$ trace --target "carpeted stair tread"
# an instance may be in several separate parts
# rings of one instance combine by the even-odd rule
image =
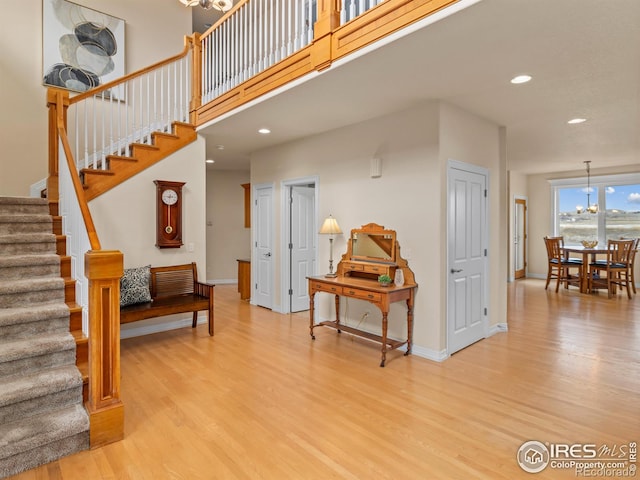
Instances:
[[[59,255],[49,253],[31,254],[22,253],[13,255],[0,255],[0,278],[4,280],[15,279],[50,277],[60,277],[61,273],[61,263]]]
[[[68,306],[62,302],[48,304],[28,306],[22,306],[14,308],[0,308],[0,341],[4,342],[12,340],[31,338],[37,336],[54,333],[62,333],[69,332],[70,326],[70,311]]]
[[[0,380],[0,424],[31,415],[36,415],[65,407],[82,402],[82,376],[74,364],[61,367],[53,368],[26,375]]]
[[[0,281],[0,308],[13,308],[28,305],[48,304],[65,301],[65,280],[59,277],[35,277],[28,280],[11,279]]]
[[[26,358],[45,355],[47,354],[69,350],[75,350],[75,341],[73,337],[69,332],[45,335],[38,337],[26,339],[20,339],[12,341],[0,343],[0,364]]]
[[[0,214],[6,215],[7,214],[11,215],[34,214],[49,214],[49,209],[48,200],[46,199],[27,197],[0,197]]]
[[[51,243],[55,244],[56,240],[56,236],[52,233],[19,233],[21,234],[4,235],[0,235],[0,244],[33,243]]]
[[[47,320],[53,318],[68,317],[69,313],[69,307],[64,303],[50,303],[52,304],[34,305],[12,308],[0,308],[0,327],[9,325],[13,325]]]
[[[49,201],[46,199],[35,197],[6,196],[0,196],[0,205],[24,205],[47,206]]]
[[[12,422],[0,425],[0,461],[22,452],[42,447],[49,443],[87,431],[89,427],[89,420],[86,411],[82,405],[74,405],[63,409],[38,415]]]
[[[30,214],[14,214],[0,213],[0,223],[42,223],[51,224],[52,222],[52,216],[44,213]]]
[[[36,265],[60,265],[60,256],[52,253],[47,254],[29,254],[7,255],[0,255],[0,268],[5,268]]]
[[[33,291],[45,291],[60,288],[64,288],[64,280],[60,277],[45,277],[41,278],[33,278],[26,280],[13,279],[9,280],[0,280],[0,295],[5,295]],[[1,299],[0,301],[0,307],[2,306]]]

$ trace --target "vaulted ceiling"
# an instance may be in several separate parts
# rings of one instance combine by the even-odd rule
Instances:
[[[476,3],[470,0],[467,8],[352,60],[333,67],[301,84],[214,123],[200,132],[207,137],[207,156],[216,160],[213,168],[248,168],[248,159],[252,151],[406,108],[419,102],[438,99],[455,105],[506,127],[508,168],[525,174],[583,169],[583,160],[592,160],[592,168],[636,164],[640,169],[640,0],[481,0]],[[509,79],[523,72],[532,75],[532,81],[514,86]],[[257,134],[257,130],[265,125],[273,131],[267,136]],[[586,123],[568,124],[568,119],[585,117]]]

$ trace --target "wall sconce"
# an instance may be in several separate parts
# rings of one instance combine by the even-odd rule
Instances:
[[[337,276],[333,271],[333,236],[337,234],[341,234],[342,232],[336,220],[330,215],[325,219],[319,231],[320,234],[329,234],[330,247],[329,268],[329,273],[324,276],[332,278]]]
[[[381,177],[382,159],[378,157],[371,158],[370,173],[371,178],[376,178]]]

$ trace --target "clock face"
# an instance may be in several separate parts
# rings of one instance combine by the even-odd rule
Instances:
[[[162,196],[162,201],[167,205],[173,205],[178,201],[178,197],[177,193],[173,190],[172,189],[168,189],[163,191]]]

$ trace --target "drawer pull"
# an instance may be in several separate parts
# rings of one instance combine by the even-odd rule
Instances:
[[[377,267],[372,267],[372,270],[375,271],[379,271],[379,268]]]
[[[375,297],[371,294],[366,295],[369,297],[367,298],[373,298]]]
[[[331,287],[331,291],[336,291],[336,288],[335,287]]]
[[[349,293],[351,295],[355,295],[355,292],[352,290],[350,290]]]

